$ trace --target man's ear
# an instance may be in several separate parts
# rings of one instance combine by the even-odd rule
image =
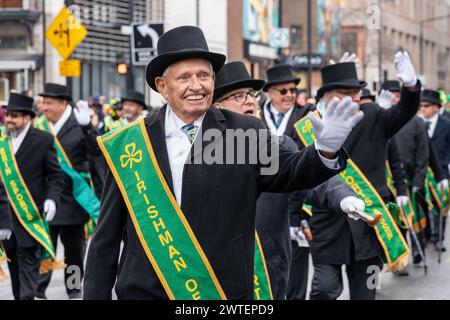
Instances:
[[[157,77],[155,80],[155,82],[156,88],[161,95],[166,99],[166,85],[165,80],[161,77]]]

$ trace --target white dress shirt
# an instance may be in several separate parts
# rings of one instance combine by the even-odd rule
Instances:
[[[29,123],[24,129],[23,131],[16,136],[12,134],[11,135],[11,141],[14,154],[16,154],[22,143],[31,125],[31,123]]]
[[[425,119],[425,121],[429,121],[430,123],[430,125],[428,130],[428,134],[430,138],[432,138],[434,134],[435,130],[436,129],[439,117],[439,113],[438,113],[430,119]]]
[[[50,125],[51,128],[55,136],[56,136],[67,121],[70,117],[72,112],[72,107],[69,105],[67,105],[65,110],[64,112],[58,121],[55,123],[54,124],[49,121]]]
[[[286,131],[288,122],[291,115],[294,109],[293,105],[284,116],[280,125],[278,129],[276,127],[272,119],[271,114],[271,112],[276,120],[280,112],[274,108],[271,102],[269,102],[265,108],[264,106],[264,115],[267,122],[269,128],[271,132],[280,136],[284,135],[285,131]]]
[[[182,181],[184,167],[192,146],[186,134],[180,129],[187,124],[178,117],[168,104],[167,106],[165,117],[165,138],[171,172],[174,194],[177,202],[181,207]],[[205,114],[192,123],[198,127],[197,135],[200,130]]]

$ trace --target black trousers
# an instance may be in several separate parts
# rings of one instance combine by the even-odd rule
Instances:
[[[84,274],[84,270],[83,265],[85,250],[84,232],[83,225],[72,225],[68,226],[50,226],[50,231],[53,244],[56,249],[58,236],[60,236],[62,244],[64,245],[64,263],[66,264],[65,275],[65,285],[67,294],[77,293],[81,293],[81,287],[75,284],[77,283],[81,284]],[[52,272],[50,272],[41,275],[39,279],[39,283],[37,291],[40,295],[44,295],[47,288],[51,280]],[[73,278],[78,276],[78,279]]]
[[[6,253],[10,261],[8,261],[8,266],[10,273],[13,295],[15,300],[34,300],[35,295],[38,284],[41,250],[40,252],[41,247],[37,242],[35,246],[29,247],[22,247],[18,246],[14,233],[10,240],[4,241],[3,242]]]
[[[305,300],[306,296],[308,280],[309,262],[309,257],[310,249],[306,247],[299,247],[297,241],[292,241],[292,260],[291,264],[289,280],[288,284],[287,297],[288,300]]]
[[[373,278],[375,273],[374,269],[382,270],[382,261],[378,258],[369,259],[360,261],[353,261],[350,265],[346,265],[346,271],[349,282],[350,300],[375,300],[376,294],[376,283]],[[312,287],[310,295],[310,300],[335,300],[341,295],[343,290],[342,265],[324,264],[314,264],[314,274],[312,283]]]

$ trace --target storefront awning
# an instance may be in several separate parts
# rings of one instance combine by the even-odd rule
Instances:
[[[43,64],[43,55],[18,55],[10,56],[0,55],[0,71],[14,71],[27,69],[36,70],[42,68]]]

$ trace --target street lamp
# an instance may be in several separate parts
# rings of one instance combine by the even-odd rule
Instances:
[[[450,15],[446,15],[444,16],[438,16],[421,20],[420,23],[420,72],[423,77],[424,74],[424,27],[425,23],[433,21],[442,20],[450,17]]]

